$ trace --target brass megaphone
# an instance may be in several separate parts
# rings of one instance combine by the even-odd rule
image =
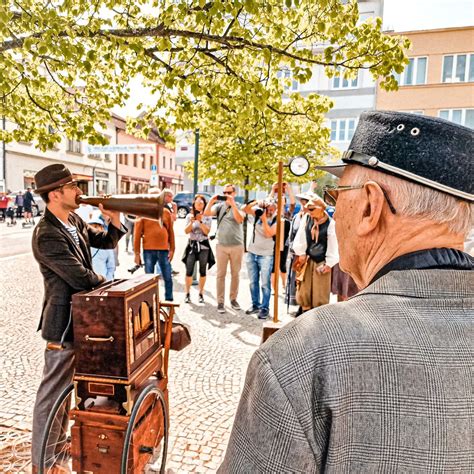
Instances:
[[[163,214],[165,193],[163,192],[157,195],[145,194],[134,194],[112,195],[108,195],[97,197],[91,197],[83,195],[78,197],[77,202],[87,204],[97,207],[100,203],[105,210],[118,211],[123,213],[155,220],[161,220]]]

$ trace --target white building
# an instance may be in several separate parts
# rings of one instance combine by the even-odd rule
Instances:
[[[56,163],[64,163],[73,174],[78,174],[79,184],[84,193],[91,195],[101,192],[110,193],[115,193],[117,179],[115,155],[87,155],[87,142],[72,140],[64,138],[56,147],[43,152],[30,143],[20,142],[5,143],[5,188],[13,192],[22,190],[29,186],[34,187],[34,174],[44,167]],[[104,132],[111,144],[116,144],[116,132],[114,124],[110,124]],[[7,128],[14,125],[6,123]]]
[[[367,70],[360,70],[356,79],[347,80],[340,77],[328,78],[325,74],[324,68],[320,66],[314,66],[312,79],[303,85],[294,80],[290,88],[292,92],[298,92],[304,96],[314,92],[330,97],[334,102],[334,106],[327,115],[327,125],[331,130],[331,144],[342,151],[346,150],[353,135],[359,116],[363,111],[375,109],[376,103],[376,83]],[[383,0],[376,0],[370,1],[358,0],[360,19],[361,23],[371,17],[383,17]]]

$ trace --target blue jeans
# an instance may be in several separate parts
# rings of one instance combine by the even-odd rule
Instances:
[[[92,261],[93,269],[95,273],[102,275],[109,281],[113,280],[116,267],[116,262],[115,258],[114,249],[96,249],[91,247]]]
[[[248,274],[250,282],[250,288],[252,303],[253,306],[260,309],[269,310],[269,306],[271,294],[271,273],[273,262],[273,255],[269,256],[261,256],[248,252],[246,257]],[[260,288],[261,287],[262,298],[260,301]]]
[[[150,274],[155,273],[155,267],[158,262],[161,270],[161,274],[164,281],[165,289],[165,298],[168,302],[173,300],[173,285],[171,271],[171,267],[169,259],[169,250],[143,250],[143,255],[145,267],[145,273]]]

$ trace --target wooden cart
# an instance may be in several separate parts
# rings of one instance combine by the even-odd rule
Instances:
[[[164,472],[167,452],[169,419],[168,412],[168,360],[175,303],[160,303],[158,292],[158,277],[151,275],[143,275],[132,279],[109,282],[96,289],[75,294],[72,300],[75,358],[75,373],[72,385],[66,389],[56,402],[45,427],[41,454],[40,473],[56,472],[52,466],[65,465],[74,472],[88,474],[142,473],[152,461],[154,469]]]

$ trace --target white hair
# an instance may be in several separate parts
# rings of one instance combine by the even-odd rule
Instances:
[[[432,221],[446,225],[451,232],[467,235],[474,223],[474,206],[466,201],[428,187],[387,174],[360,166],[351,166],[351,176],[359,180],[357,184],[372,180],[383,186],[398,214],[409,217]]]

